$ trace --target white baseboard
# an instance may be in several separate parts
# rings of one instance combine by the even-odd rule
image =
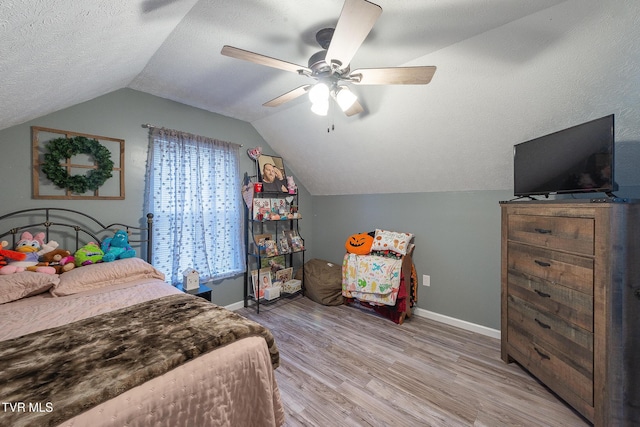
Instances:
[[[466,330],[474,332],[497,339],[501,338],[501,331],[466,321],[444,315],[419,308],[415,308],[413,312],[416,316],[427,318],[436,321]]]
[[[466,330],[477,333],[494,338],[499,339],[501,338],[500,330],[493,329],[487,327],[451,317],[416,307],[413,312],[414,315],[426,318]],[[244,303],[240,301],[224,307],[227,309],[233,311],[240,309],[244,307]]]
[[[238,309],[244,308],[244,302],[242,301],[240,301],[227,306],[223,307],[229,310],[232,311],[240,310]]]

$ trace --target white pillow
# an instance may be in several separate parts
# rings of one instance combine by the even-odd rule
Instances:
[[[409,244],[414,235],[410,233],[396,232],[378,229],[376,229],[372,246],[371,251],[384,251],[389,250],[404,255],[406,254],[409,247]]]

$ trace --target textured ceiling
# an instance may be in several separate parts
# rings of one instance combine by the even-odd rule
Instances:
[[[637,53],[637,26],[638,4],[632,0],[402,0],[379,0],[383,13],[352,61],[351,68],[415,65],[435,65],[439,68],[428,86],[360,86],[354,89],[366,111],[349,119],[334,111],[324,118],[311,114],[306,96],[276,108],[261,107],[263,103],[310,80],[302,76],[222,56],[219,51],[226,44],[306,66],[307,59],[319,49],[314,39],[316,30],[336,24],[343,0],[118,0],[83,2],[68,0],[17,0],[0,2],[0,130],[124,87],[128,87],[251,123],[313,194],[340,194],[510,188],[510,145],[600,113],[570,113],[559,121],[539,107],[533,115],[526,108],[543,90],[567,103],[556,91],[575,81],[572,63],[592,60],[580,47],[594,43],[610,55],[603,43],[614,41],[622,46],[617,55]],[[603,30],[598,24],[609,15],[621,17],[626,23],[613,25]],[[389,166],[390,159],[397,159],[394,172]],[[505,122],[500,115],[509,119],[510,126],[497,127]],[[627,65],[635,72],[636,62]],[[604,114],[611,110],[600,104]]]

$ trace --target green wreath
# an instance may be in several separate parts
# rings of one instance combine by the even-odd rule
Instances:
[[[45,155],[42,170],[48,179],[54,183],[57,187],[81,194],[89,190],[96,190],[106,182],[112,176],[113,164],[111,157],[110,151],[96,140],[80,136],[70,138],[59,138],[49,141],[46,146],[48,151]],[[91,170],[85,175],[69,175],[66,169],[60,165],[60,161],[68,159],[78,154],[86,154],[91,156],[95,161],[97,168]]]

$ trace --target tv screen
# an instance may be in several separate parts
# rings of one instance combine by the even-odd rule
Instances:
[[[596,192],[610,193],[615,190],[614,175],[614,115],[610,115],[522,143],[514,145],[514,194],[521,197],[535,195],[543,195],[569,193]]]

